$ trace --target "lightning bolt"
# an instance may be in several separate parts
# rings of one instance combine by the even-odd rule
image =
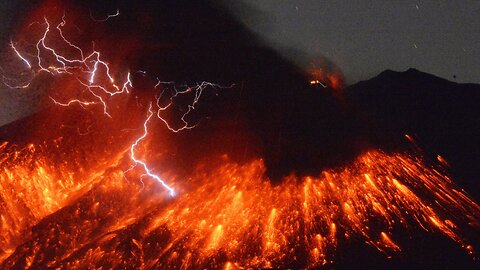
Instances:
[[[22,56],[15,46],[12,40],[10,40],[10,46],[14,51],[19,58],[31,69],[32,67],[30,63],[26,58]]]
[[[124,172],[125,173],[129,171],[138,165],[142,167],[146,175],[160,183],[163,187],[169,191],[169,193],[172,197],[175,196],[175,192],[173,188],[166,184],[164,180],[157,175],[152,172],[144,161],[141,160],[136,157],[135,152],[136,147],[148,136],[148,125],[152,118],[155,113],[152,109],[152,103],[149,104],[147,117],[143,124],[144,131],[142,135],[134,141],[130,148],[130,158],[136,163],[131,168]]]
[[[157,77],[157,83],[154,88],[156,88],[161,85],[165,85],[169,87],[173,92],[170,98],[168,103],[165,105],[160,105],[160,101],[164,93],[164,91],[161,92],[159,96],[156,97],[158,110],[156,114],[158,119],[164,123],[167,128],[171,131],[176,133],[184,130],[193,129],[197,124],[191,125],[193,124],[188,123],[186,119],[190,113],[194,111],[199,100],[202,95],[204,90],[208,87],[216,89],[222,88],[220,89],[232,88],[234,84],[227,86],[223,86],[209,82],[204,81],[196,84],[192,86],[185,86],[185,89],[177,89],[175,82],[162,82]],[[192,93],[193,91],[194,95],[192,103],[188,105],[186,112],[182,115],[180,119],[182,123],[179,127],[176,128],[171,125],[166,119],[162,117],[162,113],[171,107],[174,103],[174,99],[181,95],[185,94]]]
[[[105,18],[101,19],[96,19],[93,15],[91,11],[90,9],[90,16],[93,21],[100,22],[105,22],[114,17],[116,17],[120,15],[120,10],[118,9],[117,8],[116,13],[112,14],[108,14]]]
[[[138,138],[135,141],[130,148],[130,159],[136,163],[123,173],[127,173],[139,165],[142,167],[145,173],[141,176],[147,176],[157,181],[166,189],[167,189],[172,197],[176,194],[173,188],[168,185],[161,177],[153,173],[145,161],[140,160],[135,154],[137,146],[148,136],[148,126],[154,116],[155,116],[171,131],[175,133],[193,128],[197,125],[192,125],[187,122],[186,118],[191,112],[195,110],[197,104],[203,92],[207,87],[218,88],[231,88],[233,85],[227,87],[205,81],[192,86],[187,86],[182,90],[177,88],[175,82],[162,82],[157,77],[157,84],[153,87],[156,88],[162,85],[170,86],[169,90],[172,90],[172,94],[169,99],[169,102],[165,105],[160,105],[160,101],[165,92],[164,88],[156,98],[157,112],[154,111],[152,102],[149,104],[148,113],[146,119],[143,124],[143,134]],[[166,119],[161,116],[162,112],[174,106],[174,99],[183,94],[192,93],[194,93],[193,101],[188,106],[188,110],[180,117],[182,124],[178,127],[173,127]],[[142,74],[147,75],[142,71],[138,71]]]

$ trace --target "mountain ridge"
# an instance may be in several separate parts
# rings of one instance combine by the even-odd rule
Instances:
[[[480,194],[475,185],[478,181],[480,171],[475,164],[480,163],[480,121],[477,117],[480,113],[480,85],[457,83],[414,69],[409,69],[402,72],[386,70],[370,80],[360,82],[345,89],[346,94],[355,113],[365,125],[362,132],[379,147],[398,149],[398,141],[405,140],[405,134],[413,136],[421,148],[425,150],[426,155],[436,159],[438,154],[451,163],[451,169],[461,179],[465,180],[473,195],[478,199]]]

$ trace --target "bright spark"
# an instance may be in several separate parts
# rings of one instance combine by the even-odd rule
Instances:
[[[312,85],[318,85],[318,84],[322,86],[323,88],[327,88],[327,85],[318,80],[311,80],[310,83]]]

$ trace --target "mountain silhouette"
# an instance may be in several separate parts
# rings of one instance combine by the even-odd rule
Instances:
[[[433,159],[440,155],[449,162],[456,181],[478,199],[480,195],[478,185],[480,170],[478,163],[480,159],[480,109],[478,105],[480,101],[480,85],[474,84],[459,84],[413,69],[400,72],[388,70],[369,80],[360,82],[347,88],[345,91],[360,120],[364,123],[362,134],[377,147],[393,150],[399,150],[406,145],[400,141],[406,141],[404,135],[407,134],[413,137],[419,147],[425,150],[425,154]]]

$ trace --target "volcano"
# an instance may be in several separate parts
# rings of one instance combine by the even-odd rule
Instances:
[[[373,79],[341,88],[342,76],[335,66],[325,76],[311,73],[287,61],[247,30],[216,2],[166,1],[160,7],[149,1],[120,1],[114,4],[102,4],[92,1],[46,1],[34,6],[5,51],[13,56],[14,70],[7,73],[22,91],[37,91],[36,84],[45,87],[36,113],[0,128],[0,231],[0,265],[1,269],[88,268],[147,269],[338,268],[477,268],[480,215],[477,160],[480,145],[478,112],[480,85],[455,83],[412,69],[403,72],[385,71]]]

